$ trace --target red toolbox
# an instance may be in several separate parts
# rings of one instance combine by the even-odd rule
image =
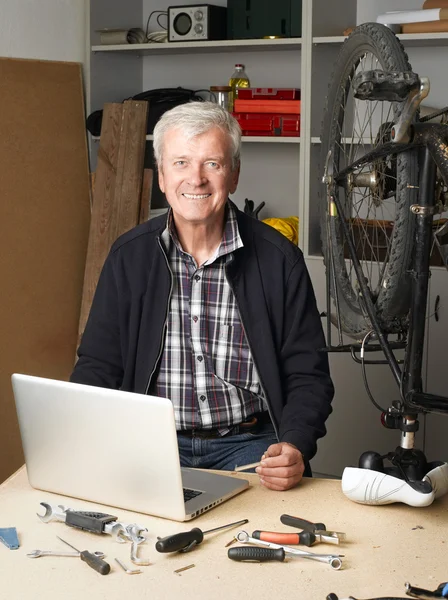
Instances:
[[[258,100],[254,99],[247,100],[243,100],[238,97],[234,103],[234,113],[265,113],[288,114],[300,114],[300,110],[301,100],[272,100],[262,99]]]
[[[238,98],[242,100],[255,99],[261,100],[265,99],[274,100],[300,100],[300,89],[292,88],[240,88],[238,91]]]
[[[242,130],[243,136],[268,136],[291,137],[296,137],[300,136],[300,115],[284,114],[250,113],[234,113],[234,116],[237,120]]]

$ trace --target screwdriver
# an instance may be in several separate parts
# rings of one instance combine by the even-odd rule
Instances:
[[[105,561],[100,558],[94,554],[86,550],[81,552],[76,548],[58,536],[55,536],[60,540],[78,552],[82,561],[86,562],[86,564],[99,573],[103,575],[107,575],[110,571],[110,565]]]
[[[175,534],[158,539],[155,546],[157,551],[162,553],[166,553],[178,551],[183,552],[188,552],[203,541],[204,535],[232,527],[248,523],[248,519],[245,519],[229,524],[205,531],[198,528],[194,528],[188,531]]]
[[[282,562],[285,560],[286,554],[283,548],[275,549],[252,546],[253,547],[244,547],[232,548],[228,550],[228,558],[236,561],[255,562],[259,562],[278,561]]]
[[[339,540],[334,538],[330,538],[326,540],[322,540],[320,535],[311,532],[291,533],[282,533],[265,531],[255,530],[252,534],[253,538],[276,543],[278,544],[295,545],[304,545],[309,547],[320,541],[327,541],[331,543],[339,543]]]

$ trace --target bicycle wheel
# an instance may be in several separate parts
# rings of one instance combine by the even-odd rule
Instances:
[[[402,333],[406,327],[406,317],[410,304],[410,278],[409,269],[413,243],[413,222],[409,207],[416,198],[416,190],[411,187],[418,185],[417,153],[413,150],[378,159],[374,162],[360,167],[345,177],[333,190],[344,210],[344,215],[329,215],[326,186],[321,195],[321,235],[326,269],[333,265],[336,283],[331,282],[331,295],[338,298],[339,315],[343,331],[351,336],[359,338],[371,329],[365,310],[346,241],[341,231],[341,218],[346,220],[376,312],[377,318],[383,331],[387,333]],[[361,72],[372,70],[395,71],[412,71],[407,56],[399,40],[387,27],[374,23],[367,23],[357,27],[345,42],[340,52],[329,88],[323,122],[321,163],[335,176],[368,152],[390,140],[390,128],[402,111],[403,103],[397,102],[359,100],[354,97],[353,78]]]

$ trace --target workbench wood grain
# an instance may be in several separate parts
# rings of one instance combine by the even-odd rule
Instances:
[[[375,507],[354,504],[343,496],[339,480],[305,479],[296,489],[285,492],[274,492],[261,487],[255,474],[237,474],[250,480],[251,486],[247,491],[189,523],[179,523],[36,490],[28,484],[25,466],[0,486],[0,527],[17,527],[21,548],[13,551],[0,544],[0,596],[9,600],[73,600],[111,600],[129,598],[158,600],[210,598],[234,599],[253,598],[258,600],[297,598],[301,600],[325,600],[327,594],[334,592],[341,598],[370,598],[384,596],[404,596],[404,582],[432,590],[448,579],[447,562],[448,500],[446,496],[426,508],[414,508],[403,505]],[[226,544],[239,529],[227,530],[206,536],[203,543],[191,553],[166,555],[156,552],[154,545],[157,537],[199,527],[204,530],[245,518],[251,521],[244,527],[250,534],[255,529],[293,531],[279,522],[284,513],[322,522],[330,529],[347,532],[347,542],[339,546],[319,544],[310,549],[316,552],[339,552],[345,555],[343,570],[338,571],[318,562],[292,558],[283,563],[239,563],[228,560]],[[139,557],[151,559],[151,566],[142,567],[142,574],[129,576],[113,561],[116,556],[130,567],[135,567],[130,560],[130,544],[118,544],[108,535],[101,536],[76,530],[58,522],[42,523],[36,515],[42,502],[61,504],[80,510],[96,510],[116,515],[121,522],[139,524],[148,528],[148,542],[139,547]],[[109,575],[101,576],[76,558],[27,558],[26,553],[36,549],[63,549],[57,534],[81,550],[104,551],[112,569]],[[173,571],[191,564],[195,567],[177,574]]]

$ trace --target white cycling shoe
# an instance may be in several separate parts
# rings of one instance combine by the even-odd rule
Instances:
[[[370,505],[382,505],[400,502],[416,507],[423,507],[432,504],[435,498],[439,498],[448,492],[448,463],[435,462],[428,463],[429,471],[421,481],[429,483],[428,490],[422,491],[417,490],[404,480],[386,473],[363,468],[345,467],[342,478],[342,491],[349,499],[358,503]]]

